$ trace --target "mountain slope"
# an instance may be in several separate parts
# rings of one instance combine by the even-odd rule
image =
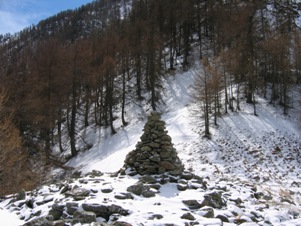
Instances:
[[[175,147],[187,170],[202,178],[202,183],[198,184],[196,179],[188,180],[176,178],[175,182],[160,185],[158,190],[154,190],[156,196],[149,198],[137,195],[130,195],[130,199],[119,200],[117,197],[127,194],[128,187],[137,183],[142,180],[138,175],[134,177],[109,174],[120,169],[127,153],[135,148],[143,129],[150,108],[147,103],[141,102],[140,106],[133,104],[127,104],[127,117],[131,123],[127,126],[118,128],[117,134],[110,136],[108,131],[90,127],[82,133],[86,140],[94,144],[92,148],[69,161],[68,166],[72,166],[86,174],[94,170],[105,172],[104,176],[96,171],[85,176],[75,177],[44,186],[32,192],[27,192],[26,199],[35,204],[32,209],[27,206],[28,201],[22,201],[13,202],[11,198],[4,200],[0,203],[0,208],[5,208],[18,214],[25,220],[32,219],[48,215],[56,204],[62,205],[66,212],[66,203],[76,202],[80,206],[89,205],[110,208],[115,205],[127,210],[128,214],[112,214],[107,222],[112,223],[117,220],[134,225],[180,225],[197,223],[203,225],[300,225],[301,220],[300,193],[301,178],[300,161],[300,130],[297,125],[298,105],[294,105],[297,109],[291,109],[291,116],[283,116],[278,109],[269,104],[265,99],[257,97],[257,110],[258,116],[253,116],[253,106],[243,103],[239,112],[231,112],[218,119],[218,126],[211,126],[212,140],[203,138],[203,126],[201,117],[196,112],[197,105],[192,102],[191,96],[196,72],[202,69],[200,64],[196,62],[192,70],[186,71],[179,70],[174,74],[167,76],[164,81],[164,87],[163,98],[159,108]],[[213,206],[194,209],[191,203],[203,203],[206,198],[216,193],[221,194],[222,199],[218,199],[223,207]],[[82,200],[77,200],[66,194],[80,188],[88,190],[90,194]],[[203,216],[210,213],[213,208],[213,214],[208,218]],[[0,210],[0,215],[5,217],[6,213]],[[105,220],[101,217],[97,217],[98,222]],[[67,193],[62,192],[67,185]],[[183,189],[181,183],[188,187]],[[163,180],[158,176],[157,181]],[[135,119],[132,115],[139,115]]]

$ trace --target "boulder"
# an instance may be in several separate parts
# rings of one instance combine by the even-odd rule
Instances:
[[[90,190],[83,188],[80,187],[76,187],[74,188],[70,191],[68,191],[65,193],[66,197],[71,197],[69,196],[73,197],[75,201],[83,200],[84,199],[88,196],[90,195]]]
[[[214,218],[214,209],[211,207],[206,206],[204,207],[203,207],[197,212],[198,214],[199,215],[206,218]]]
[[[108,220],[110,215],[107,206],[99,204],[93,203],[83,203],[82,206],[83,209],[88,212],[93,212],[97,217],[101,217],[107,220]]]
[[[127,192],[128,193],[123,192],[125,193],[120,193],[115,195],[114,197],[117,199],[121,200],[130,199],[134,199],[134,198],[132,194]]]
[[[50,208],[49,215],[51,215],[52,216],[54,221],[59,220],[63,214],[63,213],[65,206],[62,204],[55,203],[54,205],[53,203],[51,210]]]
[[[96,222],[96,217],[95,213],[86,211],[81,211],[77,210],[74,214],[74,219],[78,221],[80,222],[78,223],[85,224],[89,224],[95,222]]]
[[[37,218],[30,221],[22,225],[25,226],[42,226],[40,225],[47,226],[52,226],[52,222],[50,221],[45,217],[39,217],[41,218]]]
[[[69,215],[73,215],[79,207],[79,204],[75,202],[67,202],[66,205],[67,212]]]
[[[222,197],[222,193],[221,192],[213,191],[213,192],[205,194],[204,196],[204,200],[202,201],[201,206],[207,206],[212,207],[217,209],[221,209],[222,207],[226,206],[226,202],[224,201]]]
[[[194,209],[198,209],[202,207],[202,205],[196,200],[185,200],[181,201],[187,206],[188,206],[188,208],[192,210]]]
[[[181,216],[181,219],[186,219],[187,220],[194,221],[195,219],[195,217],[189,212],[184,214]]]
[[[123,216],[127,216],[129,213],[129,211],[124,209],[120,206],[112,204],[113,205],[108,206],[92,203],[94,204],[84,203],[83,202],[82,207],[83,209],[88,212],[93,212],[97,217],[101,217],[107,220],[107,221],[109,220],[111,215],[116,214],[122,215]]]

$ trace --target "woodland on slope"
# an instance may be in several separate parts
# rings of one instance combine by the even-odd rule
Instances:
[[[121,1],[115,0],[105,1],[97,0],[73,11],[65,11],[12,35],[8,34],[0,36],[0,76],[1,82],[0,123],[0,189],[2,194],[15,192],[22,188],[28,189],[40,182],[34,179],[38,169],[45,172],[52,164],[63,165],[55,156],[54,147],[59,147],[60,152],[70,151],[70,157],[76,156],[79,151],[76,146],[79,130],[90,125],[109,127],[112,134],[117,133],[113,123],[117,116],[125,127],[128,123],[125,114],[126,100],[138,102],[145,98],[144,92],[151,94],[147,100],[153,110],[156,110],[162,88],[161,78],[180,63],[184,70],[189,69],[190,57],[193,50],[197,48],[204,67],[204,73],[198,81],[196,98],[204,103],[202,109],[206,128],[205,135],[210,138],[210,120],[230,110],[239,110],[239,95],[244,94],[247,102],[254,105],[254,112],[256,116],[256,107],[255,92],[269,99],[271,103],[280,104],[287,115],[290,107],[290,91],[292,86],[301,82],[301,43],[300,28],[296,22],[300,15],[301,3],[296,0],[279,1],[269,0],[238,1],[188,0],[143,0]],[[120,115],[115,114],[115,109],[120,109]]]

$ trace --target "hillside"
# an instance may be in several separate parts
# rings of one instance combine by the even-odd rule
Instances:
[[[298,126],[298,117],[299,105],[295,103],[288,116],[283,116],[280,110],[258,96],[257,112],[259,116],[253,116],[253,106],[242,102],[241,111],[227,113],[218,119],[218,126],[211,126],[212,140],[203,137],[203,125],[199,115],[195,114],[196,105],[191,98],[192,87],[197,71],[201,70],[201,66],[198,62],[187,72],[179,70],[164,80],[164,95],[159,107],[169,133],[187,172],[180,178],[170,177],[167,182],[162,183],[164,177],[158,175],[152,178],[114,174],[123,166],[126,154],[135,148],[150,110],[149,104],[141,102],[141,106],[132,103],[126,106],[127,118],[132,119],[127,127],[117,127],[117,133],[112,136],[106,131],[91,127],[83,133],[88,141],[94,144],[90,150],[81,153],[66,164],[82,172],[81,176],[77,173],[67,179],[43,186],[31,192],[26,192],[25,200],[14,201],[10,198],[0,202],[1,221],[8,225],[20,225],[22,221],[10,222],[17,217],[8,214],[2,210],[7,209],[24,220],[44,217],[55,212],[54,210],[61,209],[63,214],[62,219],[69,219],[69,225],[90,225],[71,220],[71,207],[97,212],[97,222],[128,222],[113,225],[270,225],[301,225],[301,209],[300,188],[301,183],[300,160],[300,130]],[[140,182],[154,193],[149,197],[129,192],[128,187]],[[86,192],[86,196],[78,198],[76,192]],[[56,171],[57,177],[64,173]],[[105,214],[98,209],[106,209]],[[208,199],[212,201],[204,202]]]
[[[0,112],[0,225],[103,225],[245,225],[301,225],[300,129],[301,58],[300,1],[247,1],[141,0],[96,0],[78,9],[62,12],[14,35],[0,36]],[[152,115],[164,121],[148,122]],[[145,171],[159,174],[144,175]]]

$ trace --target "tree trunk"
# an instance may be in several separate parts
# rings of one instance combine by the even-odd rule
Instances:
[[[75,134],[76,134],[75,130],[76,126],[76,99],[75,88],[73,88],[72,101],[71,111],[70,128],[69,134],[70,140],[71,152],[71,156],[74,157],[77,155],[76,144]]]
[[[122,123],[125,127],[128,124],[125,119],[125,110],[126,94],[126,76],[125,72],[123,72],[122,79],[122,118],[121,116],[122,120]]]

